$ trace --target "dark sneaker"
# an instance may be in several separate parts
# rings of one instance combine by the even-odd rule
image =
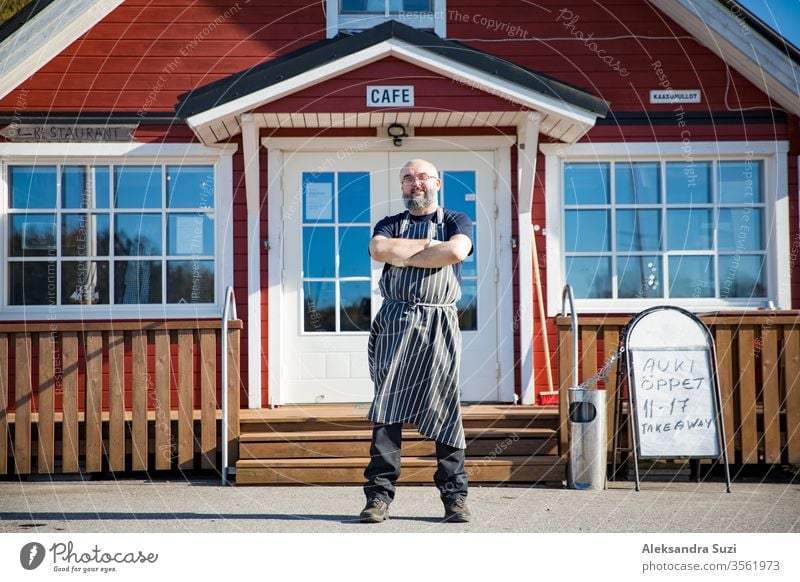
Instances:
[[[379,498],[373,498],[368,500],[364,509],[360,514],[359,518],[362,523],[378,523],[388,519],[389,518],[388,505],[384,501]]]
[[[446,502],[444,506],[445,508],[445,512],[444,521],[456,523],[469,522],[471,518],[471,513],[466,504],[465,500],[459,498],[451,502]]]

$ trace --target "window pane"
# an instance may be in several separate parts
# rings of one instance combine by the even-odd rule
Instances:
[[[335,326],[335,282],[304,282],[304,331],[308,332],[329,331],[336,331]]]
[[[161,261],[116,261],[114,267],[114,276],[115,284],[114,303],[119,304],[141,304],[162,303],[161,289],[162,285],[162,266]]]
[[[760,209],[746,207],[741,209],[719,209],[718,237],[719,250],[763,250],[761,211]]]
[[[611,298],[611,260],[607,257],[567,257],[566,262],[567,274],[566,281],[572,286],[575,298]]]
[[[9,297],[10,305],[56,305],[57,299],[57,264],[51,260],[46,262],[9,262]]]
[[[610,237],[609,210],[565,210],[566,223],[565,236],[565,246],[566,252],[593,252],[610,250]]]
[[[109,256],[109,216],[105,214],[63,214],[62,219],[62,246],[61,251],[63,256]]]
[[[711,162],[696,163],[691,161],[685,162],[668,162],[666,172],[667,204],[700,204],[712,202],[710,177],[711,171]]]
[[[759,255],[752,256],[728,255],[723,255],[719,257],[720,280],[720,297],[725,298],[762,298],[767,296],[766,287],[764,283],[764,271],[763,256]]]
[[[331,278],[335,276],[335,258],[334,227],[303,227],[303,272],[305,278]],[[366,255],[369,260],[368,254],[362,247],[361,253]]]
[[[104,209],[109,208],[109,168],[104,166],[95,167],[73,166],[64,166],[62,170],[62,189],[61,193],[62,203],[62,208],[69,209],[97,208]]]
[[[339,172],[338,177],[338,219],[340,223],[364,222],[370,223],[370,174],[366,172]]]
[[[333,192],[334,182],[334,174],[330,172],[322,173],[315,173],[303,172],[303,218],[304,222],[321,222],[332,223],[334,219]]]
[[[477,280],[474,279],[462,280],[462,294],[460,299],[457,303],[457,307],[459,315],[459,326],[462,331],[474,331],[478,329],[477,310]]]
[[[617,210],[616,215],[616,225],[617,233],[616,243],[618,252],[635,251],[660,251],[661,231],[661,210]]]
[[[748,160],[732,162],[719,162],[718,166],[719,174],[719,204],[745,204],[758,203],[762,202],[761,183],[761,172],[762,162]]]
[[[431,0],[390,0],[390,8],[391,12],[432,12]]]
[[[214,303],[214,262],[209,260],[186,260],[184,261],[167,261],[167,303]]]
[[[713,228],[712,211],[708,209],[679,209],[679,210],[667,210],[668,250],[709,250],[713,248]]]
[[[18,214],[10,216],[9,246],[10,250],[10,256],[56,256],[56,214]]]
[[[670,298],[691,298],[714,297],[715,293],[714,283],[715,279],[713,256],[696,256],[674,255],[669,257]]]
[[[453,172],[447,171],[443,173],[442,183],[443,201],[446,208],[466,214],[474,223],[476,220],[476,173],[473,171],[461,171]]]
[[[657,204],[661,202],[660,189],[660,165],[654,161],[644,163],[615,163],[615,199],[617,204]]]
[[[213,219],[206,214],[169,214],[167,234],[168,238],[168,255],[204,255],[208,256],[214,254],[214,228]]]
[[[62,283],[61,298],[62,304],[82,304],[86,305],[97,304],[109,304],[109,263],[105,261],[65,261],[61,263],[62,274],[61,279]]]
[[[55,166],[11,166],[9,173],[11,200],[11,207],[19,209],[54,209],[56,205],[57,179]]]
[[[160,167],[148,167],[127,166],[115,168],[115,208],[162,208],[162,183]]]
[[[162,254],[162,246],[161,242],[162,232],[161,214],[136,214],[116,214],[115,219],[115,241],[114,246],[116,255],[123,256],[153,256]]]
[[[167,193],[167,206],[171,208],[214,208],[214,172],[212,166],[168,166],[166,179]]]
[[[472,231],[473,252],[465,258],[461,265],[461,273],[462,277],[466,277],[477,276],[477,253],[478,255],[476,225],[473,224]]]
[[[662,270],[661,266],[662,262],[661,257],[653,256],[622,256],[617,258],[618,298],[658,298],[663,297],[664,290]]]
[[[610,200],[610,183],[609,178],[611,166],[607,163],[564,163],[564,184],[565,204],[569,205],[586,204],[608,204]]]
[[[370,257],[367,251],[370,237],[370,227],[340,227],[339,230],[339,277],[370,277]]]
[[[371,322],[371,286],[369,281],[357,282],[340,282],[340,321],[341,331],[369,331]]]

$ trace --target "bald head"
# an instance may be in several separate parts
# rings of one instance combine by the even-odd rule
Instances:
[[[414,176],[418,174],[425,174],[432,177],[438,177],[438,171],[434,165],[426,160],[422,159],[412,159],[407,162],[400,171],[400,179],[402,180],[406,175],[410,175]]]

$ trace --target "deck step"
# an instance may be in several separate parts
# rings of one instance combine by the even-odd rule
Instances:
[[[295,484],[360,484],[364,482],[363,473],[369,461],[368,457],[351,458],[255,459],[238,461],[236,467],[236,485]],[[564,479],[564,467],[560,457],[553,455],[530,456],[515,456],[491,458],[481,457],[467,457],[465,465],[471,483],[540,482],[559,483]],[[432,483],[436,465],[436,458],[415,456],[402,458],[403,471],[399,481],[403,483]]]
[[[277,433],[244,433],[240,439],[240,459],[264,459],[334,457],[366,457],[370,455],[371,430],[352,430],[346,431],[285,432]],[[466,429],[467,456],[510,456],[555,455],[558,451],[558,441],[556,433],[549,429]],[[422,456],[435,456],[435,442],[424,437],[411,428],[403,431],[402,455]]]

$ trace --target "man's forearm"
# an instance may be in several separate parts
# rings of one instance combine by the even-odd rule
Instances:
[[[405,260],[405,266],[424,268],[439,268],[457,263],[462,260],[457,253],[457,244],[451,241],[435,241],[439,243],[428,247]]]
[[[387,238],[376,241],[372,253],[373,258],[378,261],[396,265],[398,265],[420,252],[430,243],[430,239]]]

